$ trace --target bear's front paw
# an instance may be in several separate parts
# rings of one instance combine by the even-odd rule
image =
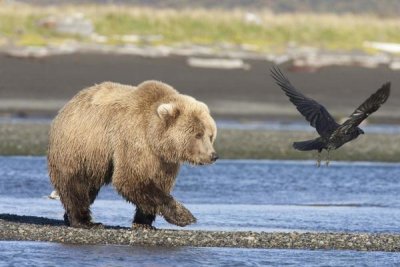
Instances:
[[[167,222],[177,225],[182,227],[196,222],[196,218],[194,217],[190,211],[181,204],[177,202],[173,202],[175,204],[167,206],[163,211],[162,214]]]
[[[157,228],[151,225],[147,224],[133,223],[132,225],[132,229],[139,230],[157,230]]]

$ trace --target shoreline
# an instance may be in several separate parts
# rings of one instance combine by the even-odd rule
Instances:
[[[178,230],[134,230],[126,228],[108,226],[104,229],[79,229],[63,226],[62,221],[30,216],[23,216],[8,214],[0,214],[0,240],[7,241],[42,241],[73,244],[92,244],[115,245],[146,246],[162,246],[175,247],[179,246],[202,247],[252,248],[277,249],[308,249],[372,251],[400,252],[400,234],[350,233],[316,232],[299,233],[295,232],[278,232],[224,231]]]
[[[296,150],[292,148],[292,142],[299,140],[307,140],[315,137],[316,133],[296,130],[292,131],[282,131],[263,129],[248,130],[238,129],[223,129],[219,129],[215,147],[222,159],[259,159],[282,160],[316,160],[318,154],[314,151],[304,152]],[[46,155],[47,145],[48,139],[49,123],[42,123],[0,123],[0,155],[7,156],[42,156]],[[330,159],[333,161],[364,161],[387,162],[400,162],[400,134],[370,133],[361,137],[343,147],[330,153]],[[323,151],[322,158],[324,159],[326,155]]]

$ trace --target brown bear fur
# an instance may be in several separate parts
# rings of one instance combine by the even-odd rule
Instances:
[[[196,222],[194,216],[181,204],[174,199],[171,194],[181,163],[186,162],[198,165],[213,163],[218,157],[213,147],[217,132],[215,124],[206,105],[189,96],[180,94],[169,85],[155,81],[147,81],[137,87],[107,82],[82,90],[63,107],[52,123],[49,136],[48,159],[48,168],[51,181],[58,192],[66,213],[64,217],[67,224],[76,227],[91,227],[95,225],[91,220],[90,207],[102,186],[111,183],[126,200],[136,205],[136,213],[133,221],[135,226],[151,227],[156,215],[161,215],[169,222],[176,225],[183,226]]]

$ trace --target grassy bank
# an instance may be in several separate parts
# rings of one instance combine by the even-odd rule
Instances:
[[[291,146],[292,142],[298,140],[304,140],[315,137],[313,133],[298,132],[258,131],[236,130],[220,129],[218,135],[216,144],[216,148],[222,159],[316,159],[317,155],[316,152],[301,152],[294,150]],[[372,134],[367,134],[348,144],[336,151],[331,152],[330,159],[335,160],[358,161],[377,161],[400,162],[400,135]],[[49,125],[45,124],[0,124],[0,155],[45,155],[47,146]]]
[[[177,45],[186,43],[212,45],[223,43],[235,45],[250,45],[254,50],[282,52],[288,42],[333,50],[342,50],[363,49],[362,41],[400,42],[400,18],[385,18],[363,15],[349,15],[341,16],[329,14],[274,14],[269,11],[261,11],[257,13],[258,23],[245,22],[246,12],[239,10],[234,11],[193,9],[189,10],[173,10],[118,6],[77,6],[47,7],[35,7],[24,5],[8,5],[0,3],[0,42],[5,43],[10,41],[18,45],[35,45],[58,44],[70,39],[86,42],[95,42],[88,37],[82,37],[57,33],[50,27],[39,26],[38,21],[50,15],[65,15],[79,12],[92,21],[96,32],[107,37],[106,44],[120,44],[124,43],[120,36],[133,34],[142,35],[161,35],[163,39],[151,41],[155,45]]]

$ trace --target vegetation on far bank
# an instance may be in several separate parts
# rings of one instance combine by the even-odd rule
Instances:
[[[244,45],[248,48],[257,51],[270,52],[283,52],[288,43],[301,46],[311,46],[329,50],[364,50],[363,41],[400,42],[400,18],[384,18],[371,15],[299,14],[274,14],[269,11],[259,11],[255,14],[257,19],[250,19],[244,10],[215,10],[193,9],[187,10],[155,9],[139,7],[103,5],[99,6],[76,6],[40,7],[18,4],[0,4],[0,44],[29,45],[39,45],[60,44],[71,39],[83,42],[96,42],[92,37],[57,33],[52,27],[42,27],[38,21],[51,15],[62,16],[79,12],[92,21],[96,33],[107,38],[104,43],[115,45],[124,44],[123,35],[159,35],[163,38],[150,40],[150,45],[170,45],[195,44],[216,46],[221,44],[236,45]]]
[[[219,129],[216,144],[216,149],[222,159],[281,159],[288,160],[292,159],[303,160],[317,160],[317,154],[315,151],[305,152],[301,152],[292,148],[292,141],[305,140],[316,137],[314,133],[293,131],[246,130],[224,129]],[[378,134],[368,134],[357,139],[330,153],[330,159],[334,160],[357,161],[373,161],[400,162],[400,135]],[[23,155],[42,156],[46,154],[48,138],[49,124],[0,124],[0,155]],[[326,152],[323,152],[323,158],[326,158]]]

